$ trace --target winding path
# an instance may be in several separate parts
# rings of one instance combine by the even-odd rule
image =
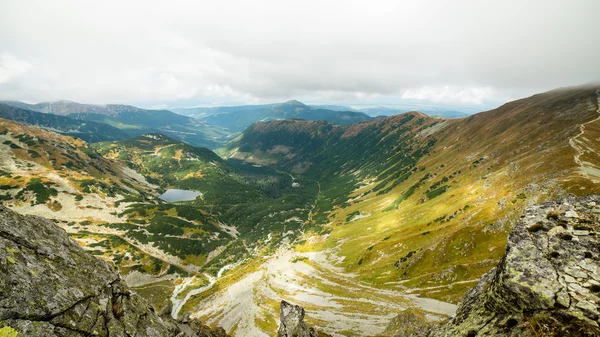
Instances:
[[[585,132],[585,126],[596,122],[600,121],[600,89],[596,92],[597,102],[597,109],[598,117],[592,120],[587,122],[580,125],[580,132],[575,136],[569,139],[569,143],[577,153],[574,156],[574,160],[576,164],[580,167],[581,171],[584,175],[591,175],[586,169],[586,165],[581,161],[580,157],[586,152],[583,146],[581,145],[584,141],[582,138]]]

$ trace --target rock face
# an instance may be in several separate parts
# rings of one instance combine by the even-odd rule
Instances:
[[[69,238],[66,232],[47,219],[31,216],[22,216],[0,205],[0,330],[10,335],[11,331],[20,336],[38,336],[42,337],[63,336],[186,336],[218,337],[226,336],[223,329],[212,331],[198,322],[182,322],[159,316],[140,296],[130,290],[111,266],[84,251],[79,245]]]
[[[278,332],[277,337],[318,337],[317,333],[314,328],[308,327],[304,321],[305,312],[303,308],[297,305],[293,305],[285,301],[281,301],[280,308],[280,326]]]
[[[572,198],[559,202],[552,202],[530,207],[516,224],[508,240],[505,254],[498,266],[483,276],[477,285],[467,293],[454,318],[440,328],[433,331],[429,336],[600,336],[600,195],[578,198]]]

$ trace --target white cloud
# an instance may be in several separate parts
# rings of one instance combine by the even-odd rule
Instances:
[[[31,64],[23,60],[19,59],[12,55],[6,52],[2,52],[0,55],[0,84],[9,82],[17,79],[21,75],[27,72],[32,66]]]
[[[184,100],[188,102],[261,102],[300,98],[330,102],[391,101],[409,98],[474,105],[521,97],[551,88],[600,80],[600,44],[594,42],[600,29],[600,0],[478,1],[474,0],[372,1],[345,0],[292,2],[271,0],[239,1],[153,1],[5,0],[0,3],[0,44],[3,57],[0,70],[0,99],[41,100],[68,99],[89,102],[147,102],[151,105]]]
[[[494,97],[494,90],[490,87],[457,87],[447,86],[437,87],[425,86],[420,88],[408,89],[400,96],[404,99],[426,100],[438,103],[464,104],[471,105],[480,105]]]

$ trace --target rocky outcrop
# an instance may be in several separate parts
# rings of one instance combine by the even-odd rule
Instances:
[[[476,286],[467,293],[455,316],[448,323],[432,332],[430,336],[600,336],[600,195],[578,198],[572,198],[559,202],[552,202],[530,207],[516,224],[508,240],[505,254],[498,266],[483,276]]]
[[[418,308],[410,308],[401,312],[395,317],[390,322],[386,328],[381,334],[381,336],[407,337],[420,336],[426,336],[427,334],[433,327],[438,325],[441,319],[432,319],[431,314]]]
[[[278,332],[277,337],[318,337],[317,333],[315,329],[311,327],[308,327],[304,321],[305,312],[303,308],[297,305],[293,305],[287,302],[282,300],[280,306],[280,326]]]
[[[196,321],[174,321],[167,316],[161,317],[138,295],[130,290],[111,266],[86,252],[61,229],[48,219],[32,216],[22,216],[0,205],[0,327],[7,334],[14,333],[20,336],[38,336],[42,337],[63,336],[182,336],[221,337],[226,335],[223,329],[213,331]]]

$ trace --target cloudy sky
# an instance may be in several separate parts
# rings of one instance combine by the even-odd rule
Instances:
[[[194,1],[62,1],[0,0],[0,98],[34,102],[63,99],[92,103],[132,103],[148,107],[278,102],[293,98],[313,103],[366,104],[395,104],[407,101],[417,101],[451,107],[485,107],[552,88],[600,81],[600,0],[458,1],[435,0],[393,1],[310,0]]]

